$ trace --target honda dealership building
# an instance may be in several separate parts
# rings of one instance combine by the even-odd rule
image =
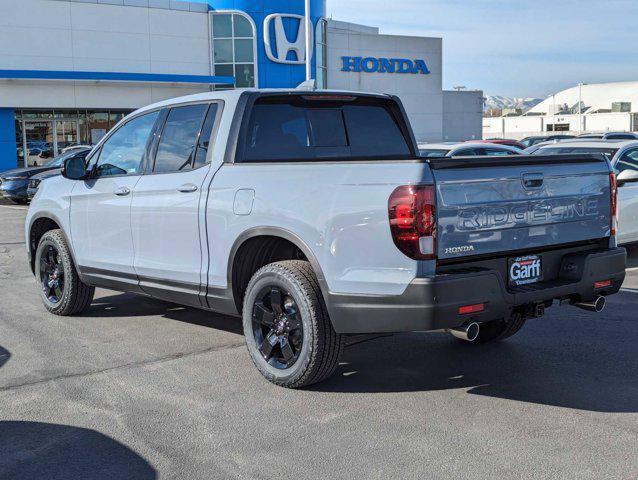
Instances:
[[[213,0],[194,2],[167,0],[1,0],[0,5],[0,171],[20,165],[40,164],[69,145],[97,143],[125,114],[137,108],[167,98],[216,89],[255,87],[263,88],[296,87],[305,80],[305,59],[309,53],[318,88],[380,92],[398,95],[402,99],[419,141],[454,141],[481,137],[483,96],[479,91],[445,92],[442,88],[442,39],[436,38],[381,35],[378,28],[326,19],[326,0],[312,0],[310,10],[312,33],[311,52],[305,52],[304,0]]]

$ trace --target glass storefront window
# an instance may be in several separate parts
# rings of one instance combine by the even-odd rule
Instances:
[[[234,25],[234,37],[245,38],[251,38],[254,36],[253,32],[253,28],[250,22],[247,18],[242,15],[233,15]]]
[[[217,39],[214,44],[214,59],[215,63],[233,63],[233,45],[232,40],[224,40]]]
[[[108,112],[87,112],[87,141],[92,145],[96,144],[105,136],[109,129],[109,117]]]
[[[48,119],[53,118],[54,112],[52,111],[47,111],[27,110],[23,110],[21,116],[26,119],[26,118],[41,119]]]
[[[64,148],[78,144],[89,145],[97,143],[129,111],[106,111],[62,110],[15,110],[16,149],[19,166],[26,166],[41,165],[48,159],[60,153]]]
[[[254,63],[254,56],[253,41],[248,39],[238,39],[234,41],[235,53],[235,63]]]
[[[236,86],[239,88],[249,88],[255,84],[254,73],[254,66],[246,64],[247,65],[235,65],[235,72]]]
[[[255,51],[256,47],[255,40],[256,32],[251,20],[243,14],[235,13],[211,12],[212,39],[213,43],[214,75],[221,76],[235,76],[235,85],[217,85],[214,89],[226,89],[235,87],[242,88],[253,87],[257,85],[256,74]]]
[[[22,127],[23,123],[18,120],[15,121],[16,141],[17,155],[18,163],[18,167],[25,167],[25,159],[24,144],[23,131]]]
[[[218,14],[220,15],[213,15],[213,32],[214,38],[232,38],[233,36],[232,15]]]
[[[47,159],[54,157],[53,122],[47,121],[24,121],[24,130],[27,148],[26,155],[26,167],[42,165]]]
[[[122,112],[109,112],[109,129],[113,128],[117,123],[123,119],[126,114]]]

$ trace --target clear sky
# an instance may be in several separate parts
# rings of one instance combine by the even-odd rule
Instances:
[[[582,82],[587,83],[638,80],[638,0],[327,0],[328,16],[340,20],[381,27],[381,33],[443,37],[443,80],[445,89],[460,85],[484,90],[486,95],[498,95],[522,97],[542,97]]]

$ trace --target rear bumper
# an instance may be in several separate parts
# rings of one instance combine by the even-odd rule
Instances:
[[[350,334],[426,331],[458,327],[468,321],[485,322],[509,317],[516,307],[557,300],[589,301],[599,295],[611,295],[618,292],[625,278],[626,250],[622,248],[581,252],[565,255],[562,259],[558,277],[551,281],[510,289],[498,270],[476,268],[424,278],[416,278],[400,296],[366,296],[330,294],[328,301],[328,307],[335,330],[339,333]],[[479,314],[459,315],[459,307],[480,303],[485,304],[485,310]],[[611,279],[611,286],[596,290],[594,283]]]

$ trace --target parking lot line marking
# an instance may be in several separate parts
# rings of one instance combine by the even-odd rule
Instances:
[[[0,208],[3,208],[17,210],[22,211],[27,210],[27,207],[14,206],[6,205],[0,205]]]
[[[621,288],[622,293],[623,292],[634,293],[638,293],[638,289],[632,288]]]

